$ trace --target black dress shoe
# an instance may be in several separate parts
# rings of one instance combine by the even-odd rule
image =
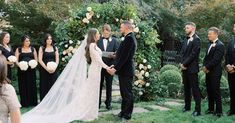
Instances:
[[[207,111],[206,109],[205,114],[214,114],[214,111],[208,110]]]
[[[215,113],[214,115],[220,118],[223,114],[221,113]]]
[[[235,115],[235,111],[228,110],[230,111],[227,112],[227,116],[231,116]]]
[[[120,112],[117,116],[117,117],[122,118],[123,116],[124,115]]]
[[[192,116],[200,116],[202,114],[200,112],[196,111],[195,110],[192,114]]]
[[[182,111],[185,112],[189,111],[191,110],[187,108],[183,108]]]

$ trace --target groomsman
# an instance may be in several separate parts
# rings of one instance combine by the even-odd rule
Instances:
[[[183,112],[190,111],[191,107],[191,95],[192,97],[191,91],[193,94],[193,95],[195,102],[195,109],[193,113],[192,114],[193,116],[197,116],[201,115],[201,99],[199,86],[198,77],[199,68],[199,64],[200,44],[200,39],[197,34],[195,34],[196,27],[195,23],[191,22],[187,22],[185,26],[185,32],[187,36],[184,41],[183,44],[181,51],[182,60],[180,65],[182,70],[182,74],[184,87],[185,103],[185,105],[183,109]]]
[[[208,31],[208,38],[210,42],[210,43],[208,46],[206,53],[206,55],[203,62],[203,70],[206,74],[206,85],[208,97],[208,109],[206,112],[206,114],[213,114],[216,116],[221,117],[222,115],[222,105],[221,98],[220,85],[220,81],[222,74],[222,68],[221,63],[224,55],[225,49],[224,45],[218,38],[219,33],[219,29],[215,27],[211,27]],[[216,110],[214,110],[214,104],[216,104]]]
[[[118,115],[118,117],[125,121],[126,120],[130,120],[133,111],[134,103],[134,98],[132,90],[132,86],[134,77],[134,58],[135,52],[137,48],[137,43],[134,32],[133,31],[132,23],[128,21],[123,21],[121,24],[120,31],[125,37],[124,36],[124,41],[122,41],[118,50],[116,54],[116,57],[114,65],[113,65],[111,70],[107,71],[112,75],[116,73],[118,75],[120,88],[121,97],[122,97],[121,111]]]
[[[106,24],[102,26],[102,36],[98,42],[98,46],[102,51],[109,52],[116,52],[119,46],[118,42],[115,38],[111,37],[111,29],[110,25]],[[101,74],[100,91],[99,104],[99,108],[101,104],[102,90],[104,84],[104,80],[105,80],[106,88],[106,99],[105,103],[106,105],[106,109],[111,110],[112,90],[112,86],[113,76],[108,73],[105,69],[102,69]],[[107,57],[102,57],[103,62],[109,66],[113,65],[114,63],[115,55],[111,55]]]
[[[226,70],[228,73],[228,78],[230,94],[230,110],[228,112],[228,116],[235,115],[235,36],[234,36],[229,43],[227,47],[226,57],[225,62],[226,66]],[[235,32],[235,23],[233,28],[234,34]]]

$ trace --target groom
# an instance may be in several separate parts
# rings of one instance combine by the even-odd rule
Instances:
[[[135,36],[133,32],[133,30],[132,23],[131,23],[128,21],[123,21],[120,28],[121,33],[125,36],[124,41],[122,41],[117,51],[116,55],[115,64],[111,67],[113,68],[107,71],[112,75],[117,74],[119,79],[120,90],[122,99],[121,110],[121,112],[117,116],[126,120],[132,119],[131,118],[131,116],[133,109],[134,102],[132,90],[132,84],[134,76],[134,63],[133,59],[135,52],[137,48],[137,44]]]

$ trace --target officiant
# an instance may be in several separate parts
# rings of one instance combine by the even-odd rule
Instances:
[[[111,55],[103,55],[102,58],[103,62],[109,66],[111,66],[113,64],[115,57],[115,53],[117,50],[119,46],[117,39],[111,36],[111,29],[110,25],[106,24],[104,24],[102,28],[102,36],[98,42],[97,44],[100,49],[102,50],[103,54],[109,54]],[[106,93],[106,102],[105,100],[106,109],[110,110],[112,109],[111,105],[112,95],[112,86],[113,76],[108,73],[105,69],[102,69],[101,74],[100,91],[99,106],[100,108],[101,104],[102,90],[104,85],[104,81],[105,81]]]

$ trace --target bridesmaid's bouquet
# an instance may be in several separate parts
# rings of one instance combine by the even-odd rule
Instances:
[[[55,71],[58,65],[56,62],[48,62],[47,65],[48,70],[52,70]]]
[[[18,60],[17,59],[14,55],[12,55],[7,58],[9,61],[10,62],[14,63]]]
[[[35,60],[30,60],[28,64],[29,64],[29,65],[32,69],[36,68],[36,67],[38,64],[39,63]]]
[[[18,64],[20,69],[23,71],[26,71],[27,70],[29,66],[28,67],[28,62],[24,61],[20,61],[22,62],[18,62],[20,63]]]

